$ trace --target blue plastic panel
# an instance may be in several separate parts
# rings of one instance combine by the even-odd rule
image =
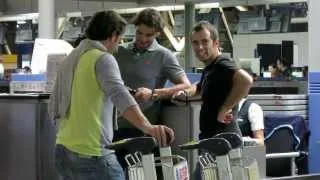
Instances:
[[[319,131],[320,125],[320,72],[310,72],[309,75],[309,128],[311,132],[309,142],[309,172],[312,173],[320,173],[320,129]]]
[[[193,84],[200,81],[201,77],[201,73],[186,73],[187,76],[190,82]],[[165,87],[171,87],[174,85],[169,81],[167,81],[165,85]]]
[[[11,76],[11,80],[14,81],[46,81],[46,75],[44,74],[23,74],[13,73]]]

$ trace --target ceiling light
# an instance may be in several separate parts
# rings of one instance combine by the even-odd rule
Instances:
[[[26,21],[24,20],[19,20],[18,19],[17,24],[26,24]]]
[[[38,14],[40,13],[29,13],[25,14],[11,15],[9,15],[1,16],[0,18],[0,22],[18,21],[32,20],[38,18]]]
[[[216,2],[212,3],[204,3],[196,4],[195,7],[196,9],[203,8],[217,8],[221,5],[220,4],[219,2]]]
[[[243,12],[244,11],[248,11],[248,8],[244,6],[236,6],[236,7],[238,10]]]

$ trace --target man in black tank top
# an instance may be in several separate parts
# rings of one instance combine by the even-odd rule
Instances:
[[[196,24],[193,28],[190,40],[191,40],[193,50],[197,58],[205,64],[205,68],[202,74],[200,82],[183,91],[178,92],[173,96],[179,96],[183,94],[187,96],[191,96],[200,95],[202,99],[202,103],[200,113],[200,130],[199,139],[209,138],[217,134],[224,132],[233,132],[241,134],[240,130],[236,121],[236,107],[240,100],[247,95],[252,83],[252,79],[250,75],[243,70],[238,68],[234,61],[227,57],[222,55],[219,48],[219,42],[218,33],[215,27],[210,23],[202,21]],[[200,179],[200,167],[198,163],[195,174],[196,179]]]
[[[221,54],[219,47],[219,42],[218,33],[214,26],[207,22],[203,21],[194,26],[191,37],[192,46],[196,56],[206,66],[202,74],[200,82],[184,91],[187,96],[201,95],[202,101],[203,101],[200,112],[200,130],[199,139],[209,138],[217,134],[224,132],[234,132],[241,134],[240,130],[236,121],[236,117],[237,111],[236,106],[241,99],[247,95],[252,83],[252,78],[247,72],[239,68],[234,61],[228,57]],[[175,95],[179,95],[183,92],[179,92]]]

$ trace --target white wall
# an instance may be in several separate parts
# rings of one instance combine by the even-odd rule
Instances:
[[[234,35],[233,38],[234,38],[233,57],[237,62],[239,58],[250,58],[254,57],[254,51],[256,48],[258,43],[263,44],[263,43],[268,44],[281,44],[282,40],[287,40],[294,41],[294,44],[298,46],[298,65],[303,66],[308,64],[308,32],[301,32],[297,33],[280,33],[258,34],[252,34]]]
[[[319,44],[320,36],[319,38],[320,25],[319,21],[320,13],[319,9],[320,5],[320,1],[318,0],[310,0],[308,1],[309,11],[309,24],[308,22],[309,27],[308,28],[310,33],[309,40],[309,47],[310,45],[309,54],[309,71],[312,72],[320,72],[320,53]]]

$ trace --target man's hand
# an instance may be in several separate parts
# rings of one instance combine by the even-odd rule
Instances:
[[[174,131],[170,128],[166,126],[162,125],[151,125],[150,127],[149,125],[147,129],[145,129],[145,133],[152,136],[153,137],[155,137],[159,145],[159,146],[163,147],[168,146],[173,143],[174,139],[175,139],[174,135]]]
[[[141,87],[143,88],[138,88],[136,93],[135,94],[135,98],[139,101],[146,102],[152,100],[152,90],[147,88]]]
[[[233,119],[234,118],[232,113],[232,109],[225,110],[223,107],[219,112],[218,115],[218,119],[217,117],[218,122],[222,123],[227,124],[231,123]]]
[[[179,91],[173,94],[171,98],[171,102],[177,105],[186,105],[187,101],[186,103],[187,99],[187,95],[185,91],[181,90],[182,91]]]

